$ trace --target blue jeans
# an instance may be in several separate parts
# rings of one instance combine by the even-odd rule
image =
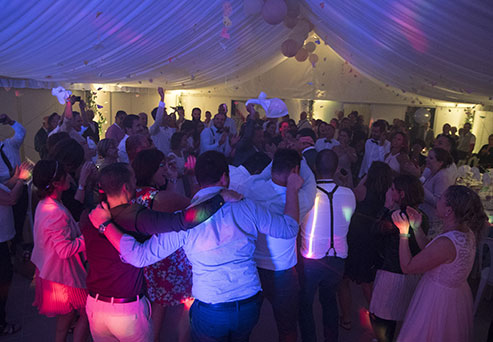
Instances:
[[[317,288],[319,289],[319,300],[322,307],[323,316],[324,336],[326,342],[338,340],[338,307],[336,293],[344,273],[344,259],[333,257],[325,257],[321,259],[308,259],[302,257],[299,263],[301,288],[300,297],[300,317],[299,321],[302,340],[304,342],[317,342],[315,323],[313,313],[313,304],[314,298]]]
[[[261,292],[249,298],[240,301],[214,304],[207,304],[196,299],[193,304],[190,310],[192,342],[207,342],[211,341],[224,342],[239,342],[248,341],[252,330],[258,321],[263,298]]]
[[[298,305],[299,288],[300,290],[298,275],[295,267],[285,270],[275,271],[259,268],[257,268],[261,283],[264,297],[271,303],[278,330],[279,338],[279,342],[286,342],[297,341],[297,330],[298,314],[299,310]]]

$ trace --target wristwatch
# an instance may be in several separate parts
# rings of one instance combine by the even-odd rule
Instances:
[[[99,225],[98,230],[100,234],[104,234],[105,231],[107,226],[114,221],[111,220],[113,219],[111,219]]]

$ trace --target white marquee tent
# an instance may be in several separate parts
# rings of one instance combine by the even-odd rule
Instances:
[[[263,18],[262,8],[263,0],[221,0],[161,1],[149,0],[69,1],[40,0],[14,1],[0,0],[0,87],[0,98],[4,106],[18,112],[20,104],[4,104],[10,97],[1,93],[13,89],[22,89],[15,94],[31,93],[27,88],[49,89],[59,84],[74,89],[94,89],[95,84],[109,91],[129,91],[143,94],[137,103],[142,103],[149,89],[163,84],[167,89],[206,97],[245,98],[255,96],[263,89],[268,95],[291,99],[310,99],[351,103],[441,106],[439,101],[480,105],[484,114],[493,106],[493,64],[491,38],[493,31],[493,5],[486,2],[451,1],[446,3],[434,1],[286,0],[287,8],[291,17],[299,12],[298,22],[292,30],[284,24],[270,25]],[[314,25],[306,40],[315,42],[318,61],[313,65],[283,56],[280,45],[297,32],[304,18]],[[275,11],[284,0],[265,0],[273,6],[270,15],[276,17]],[[110,103],[116,101],[101,94],[100,99]],[[106,106],[106,114],[111,117],[113,108]],[[39,120],[33,125],[39,127]]]

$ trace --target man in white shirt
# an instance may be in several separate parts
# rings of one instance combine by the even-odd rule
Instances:
[[[224,103],[218,106],[218,113],[220,114],[224,114],[226,118],[225,120],[224,127],[228,127],[229,129],[229,131],[234,137],[237,133],[237,129],[235,121],[232,118],[228,117],[227,118],[228,109],[227,105]]]
[[[279,335],[279,341],[297,341],[298,304],[299,284],[298,275],[295,267],[297,263],[296,237],[289,239],[281,239],[272,237],[265,234],[259,233],[257,239],[254,257],[256,262],[264,295],[272,305]],[[290,174],[298,171],[304,182],[298,194],[300,214],[300,218],[304,217],[313,206],[316,192],[315,178],[306,161],[302,159],[297,151],[288,149],[277,149],[272,162],[260,175],[250,177],[243,187],[243,193],[245,197],[265,207],[273,214],[279,215],[283,213],[286,200],[287,180]]]
[[[0,142],[0,183],[6,183],[14,174],[16,167],[20,166],[21,162],[20,149],[26,136],[26,129],[18,122],[12,119],[6,114],[0,114],[0,124],[11,126],[14,131],[14,135]],[[28,193],[28,187],[24,184],[20,197],[17,202],[13,207],[16,234],[14,242],[19,244],[23,242],[23,232],[24,224],[28,207],[29,196]],[[26,248],[29,246],[24,246],[22,247]]]
[[[273,215],[265,208],[247,199],[232,203],[226,203],[214,215],[194,229],[155,235],[142,244],[128,235],[124,235],[113,225],[109,225],[103,233],[119,252],[125,261],[137,267],[141,267],[155,263],[182,247],[192,265],[193,279],[192,293],[195,299],[190,311],[192,336],[192,341],[247,341],[252,330],[258,320],[262,300],[260,283],[253,255],[255,250],[255,241],[259,232],[265,233],[279,238],[291,239],[297,235],[299,214],[297,193],[303,182],[300,176],[293,172],[287,179],[286,202],[284,215]],[[229,184],[228,166],[225,156],[215,151],[208,151],[198,157],[194,172],[201,187],[190,203],[194,206],[214,196]],[[92,222],[97,226],[101,222]]]
[[[134,135],[141,134],[145,132],[140,119],[137,115],[131,114],[127,115],[123,121],[123,126],[126,133],[124,137],[120,142],[118,146],[118,158],[119,162],[129,163],[128,155],[126,149],[126,142],[129,137]]]
[[[4,183],[12,177],[15,167],[21,165],[20,148],[25,138],[26,130],[22,125],[16,121],[11,119],[7,114],[0,114],[0,124],[11,126],[14,131],[14,135],[0,142],[0,151],[1,155],[0,162],[0,182]]]
[[[378,120],[373,123],[371,130],[371,138],[366,141],[365,148],[365,152],[359,173],[357,177],[362,178],[367,173],[371,165],[375,161],[384,161],[385,155],[390,152],[390,142],[386,138],[386,124],[384,120]]]
[[[215,115],[213,121],[213,125],[209,128],[204,128],[201,133],[200,138],[200,154],[211,150],[223,153],[227,157],[229,157],[231,150],[229,139],[229,132],[225,125],[226,115],[223,113],[219,113]]]
[[[168,155],[171,151],[170,144],[172,135],[175,133],[176,129],[170,126],[170,116],[166,114],[165,108],[164,97],[165,93],[162,87],[158,87],[158,92],[160,96],[160,101],[158,107],[154,108],[151,113],[152,116],[155,121],[149,128],[149,133],[152,140],[157,149],[158,149],[166,155]]]
[[[335,129],[333,125],[324,122],[320,124],[319,129],[319,134],[320,138],[316,141],[315,146],[315,150],[316,148],[317,152],[325,149],[331,149],[335,146],[340,145],[340,143],[334,138],[335,134]]]
[[[302,256],[299,264],[301,289],[300,296],[300,329],[303,341],[316,341],[316,332],[313,314],[313,304],[315,293],[319,289],[319,299],[323,312],[323,320],[325,341],[338,341],[338,321],[339,317],[336,293],[344,272],[344,261],[347,256],[348,248],[346,238],[351,218],[356,206],[355,197],[351,189],[336,185],[333,178],[338,166],[338,158],[336,153],[330,150],[324,150],[319,152],[316,159],[317,190],[314,207],[302,221],[300,234],[301,238],[301,245],[300,252]],[[328,196],[332,197],[332,202]]]
[[[304,111],[300,113],[300,119],[297,125],[298,130],[305,129],[305,128],[312,129],[311,123],[307,120],[307,113]]]
[[[472,127],[470,123],[465,123],[463,127],[463,134],[459,137],[457,149],[458,155],[458,160],[466,160],[471,154],[474,149],[476,139],[475,135],[471,131]]]

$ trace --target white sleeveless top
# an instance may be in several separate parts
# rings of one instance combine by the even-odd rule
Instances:
[[[400,154],[400,153],[393,155],[391,153],[387,153],[389,154],[385,157],[384,162],[388,164],[392,170],[396,172],[396,173],[400,173],[400,165],[397,159],[397,158]]]

